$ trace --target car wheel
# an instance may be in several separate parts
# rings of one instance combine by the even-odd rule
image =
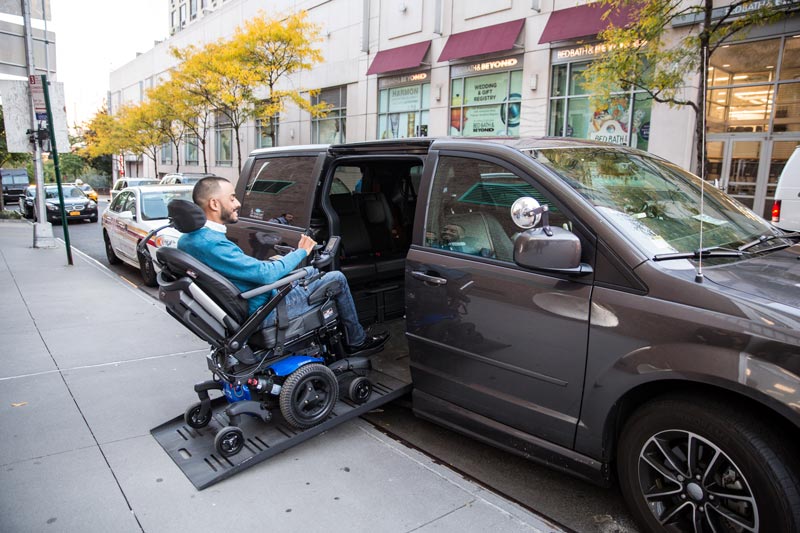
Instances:
[[[321,423],[329,416],[338,399],[338,385],[335,374],[326,366],[316,363],[310,363],[301,367],[288,376],[284,383],[280,392],[280,407],[281,413],[289,424],[296,428],[305,429]]]
[[[139,262],[141,274],[144,284],[149,287],[154,287],[158,285],[157,280],[157,275],[152,260],[143,256],[144,255],[139,254]]]
[[[104,238],[106,256],[109,264],[114,265],[119,264],[122,262],[116,255],[107,233],[106,231],[103,231],[103,240]]]
[[[98,220],[98,216],[96,215],[94,216],[93,216],[89,219],[91,223],[96,223]]]
[[[619,480],[622,492],[635,517],[644,530],[656,532],[692,531],[697,532],[736,531],[797,531],[800,526],[800,491],[793,452],[771,429],[756,418],[721,402],[705,397],[679,398],[656,399],[636,411],[625,425],[618,445],[617,460]]]

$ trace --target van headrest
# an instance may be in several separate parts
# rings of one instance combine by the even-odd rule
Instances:
[[[199,229],[205,225],[206,217],[202,209],[196,204],[187,200],[175,199],[168,204],[168,214],[175,228],[182,233],[188,233]]]

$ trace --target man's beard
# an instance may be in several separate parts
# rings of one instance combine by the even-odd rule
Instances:
[[[235,224],[238,220],[238,216],[233,216],[236,214],[236,210],[229,210],[222,208],[220,215],[221,219],[224,224]]]

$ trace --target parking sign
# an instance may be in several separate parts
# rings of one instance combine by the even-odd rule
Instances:
[[[38,75],[30,75],[29,78],[30,88],[37,120],[47,120],[47,111],[44,93],[44,88],[42,82],[42,77]]]

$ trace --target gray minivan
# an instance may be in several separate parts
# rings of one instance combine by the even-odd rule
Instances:
[[[604,486],[616,481],[643,530],[653,531],[800,531],[797,443],[800,429],[800,251],[796,235],[783,233],[731,198],[667,161],[635,149],[568,139],[407,139],[328,146],[285,147],[256,150],[250,155],[237,186],[241,221],[228,229],[228,236],[255,258],[274,256],[274,245],[292,245],[309,229],[320,243],[332,235],[342,236],[342,253],[334,266],[347,275],[362,322],[381,323],[395,332],[396,361],[409,361],[415,414],[462,433]]]

